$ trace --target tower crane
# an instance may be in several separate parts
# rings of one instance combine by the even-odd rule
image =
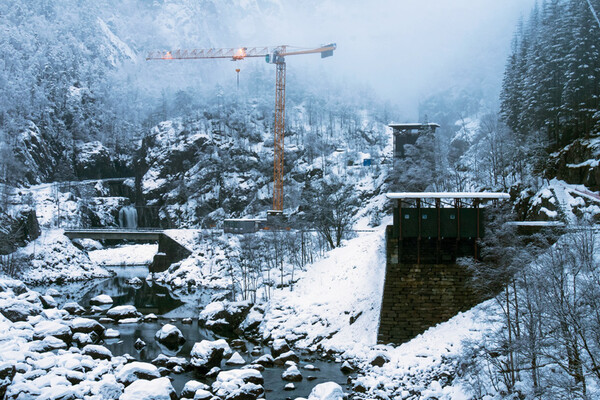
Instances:
[[[229,59],[233,61],[238,61],[248,58],[264,58],[267,63],[276,65],[275,115],[274,124],[274,176],[273,199],[273,209],[270,214],[275,215],[283,213],[284,140],[285,116],[286,56],[320,53],[322,58],[332,56],[337,44],[332,43],[317,48],[301,49],[285,45],[274,47],[251,47],[229,48],[217,48],[186,50],[158,51],[149,53],[145,60],[177,60],[200,59]]]

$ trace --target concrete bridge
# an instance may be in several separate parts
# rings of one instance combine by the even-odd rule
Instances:
[[[161,272],[165,270],[172,264],[180,261],[190,256],[192,251],[160,229],[136,229],[108,228],[88,229],[75,228],[71,229],[65,229],[64,234],[70,239],[81,239],[85,238],[97,240],[119,240],[142,241],[154,241],[158,242],[158,252],[154,257],[152,264],[150,266],[150,272]]]
[[[83,229],[76,228],[74,229],[65,229],[64,234],[70,239],[81,239],[85,238],[97,240],[119,240],[142,241],[158,241],[160,237],[164,232],[160,229],[135,229],[113,228]]]

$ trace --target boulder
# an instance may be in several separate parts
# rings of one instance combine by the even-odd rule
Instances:
[[[112,358],[112,353],[106,347],[99,345],[87,345],[82,349],[82,353],[91,357],[94,359],[109,360]]]
[[[71,328],[74,333],[89,333],[94,332],[100,336],[105,332],[105,327],[95,320],[88,318],[77,317],[70,321],[71,325]]]
[[[289,351],[287,352],[282,354],[276,358],[274,360],[274,364],[277,365],[284,365],[287,361],[291,361],[295,363],[299,363],[299,358],[293,351]]]
[[[136,350],[140,350],[146,346],[146,344],[142,339],[138,338],[134,344],[134,346]]]
[[[290,352],[290,348],[285,339],[278,339],[273,341],[271,352],[274,358],[284,353]]]
[[[266,354],[253,361],[253,363],[259,364],[265,367],[272,367],[274,364],[274,360],[272,356],[268,354]]]
[[[303,378],[301,373],[295,365],[291,365],[287,370],[282,373],[282,379],[286,381],[293,382],[298,382],[302,381]]]
[[[165,324],[161,329],[157,331],[155,335],[155,339],[160,343],[164,345],[171,350],[179,348],[186,340],[180,330],[175,326],[171,324]]]
[[[262,385],[264,380],[260,372],[252,369],[233,369],[235,370],[223,371],[220,372],[212,386],[212,390],[215,395],[226,400],[233,400],[256,399],[264,393],[264,389]]]
[[[381,367],[386,363],[389,362],[389,358],[384,354],[377,354],[370,362],[371,365]]]
[[[137,319],[137,318],[141,317],[141,313],[138,312],[135,306],[131,305],[123,305],[121,306],[117,306],[112,308],[107,311],[106,316],[113,319],[117,321],[133,318]]]
[[[113,339],[121,337],[119,336],[121,335],[119,331],[114,329],[108,328],[104,333],[104,338],[107,339]]]
[[[44,295],[39,297],[41,303],[43,308],[46,309],[51,309],[55,308],[59,305],[58,304],[55,299],[51,296],[47,295]]]
[[[294,383],[291,382],[289,383],[284,386],[284,390],[287,391],[292,391],[296,389]]]
[[[191,381],[186,382],[181,392],[181,397],[184,398],[194,398],[194,396],[198,390],[202,390],[206,391],[210,390],[210,386],[195,380],[191,380]]]
[[[68,302],[63,305],[62,309],[70,313],[68,314],[75,315],[81,315],[85,313],[85,309],[77,303],[75,302]]]
[[[198,389],[194,394],[193,399],[196,400],[210,400],[214,398],[213,394],[209,391],[204,389]]]
[[[113,299],[109,296],[105,294],[101,294],[101,295],[96,296],[90,300],[90,305],[102,305],[113,304]]]
[[[229,302],[217,301],[209,304],[199,313],[199,325],[208,328],[217,332],[226,332],[237,328],[245,319],[252,305],[248,301],[236,302]]]
[[[237,366],[246,364],[246,362],[238,352],[236,352],[226,361],[226,365],[237,365]]]
[[[79,333],[75,333],[72,338],[75,343],[79,346],[83,346],[88,344],[92,344],[94,342],[90,335],[89,334]]]
[[[160,374],[157,367],[153,364],[142,362],[137,362],[137,361],[125,365],[120,369],[116,375],[117,381],[127,386],[140,379],[153,380],[151,379],[160,378]]]
[[[327,382],[316,385],[311,392],[309,396],[308,400],[345,400],[345,395],[342,390],[341,386],[336,383],[332,382]]]
[[[118,399],[121,400],[177,400],[177,395],[170,381],[167,377],[162,377],[157,379],[149,380],[141,379],[134,382],[124,389],[123,395]]]
[[[158,367],[162,367],[166,368],[170,370],[179,370],[183,371],[188,368],[189,362],[185,358],[181,357],[169,357],[163,354],[161,354],[153,360],[152,359],[152,364]]]
[[[340,368],[341,372],[345,374],[350,374],[350,373],[354,372],[354,368],[352,367],[348,361],[345,361]]]
[[[38,315],[42,312],[42,308],[39,304],[35,304],[25,300],[9,299],[3,299],[0,303],[0,313],[12,322],[22,321],[26,321],[30,316],[34,316]]]
[[[191,364],[200,370],[207,371],[212,367],[219,366],[223,358],[231,355],[232,353],[231,349],[224,339],[220,339],[215,341],[202,340],[201,342],[195,343],[191,351]]]
[[[50,336],[60,339],[64,341],[70,341],[72,337],[72,331],[70,327],[64,323],[52,320],[44,320],[35,325],[33,337],[36,340],[40,340]]]
[[[66,349],[67,345],[64,341],[53,336],[48,336],[41,340],[37,341],[33,341],[29,343],[29,351],[41,353],[56,350],[62,349]]]

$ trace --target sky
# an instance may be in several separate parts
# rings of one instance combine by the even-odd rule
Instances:
[[[350,0],[330,0],[294,2],[282,0],[284,13],[265,17],[264,24],[252,24],[246,20],[240,22],[239,30],[248,41],[256,40],[256,44],[285,44],[309,47],[331,42],[338,44],[334,57],[322,60],[317,56],[304,56],[305,60],[288,60],[288,71],[307,65],[330,72],[338,79],[372,87],[378,95],[399,105],[406,114],[416,117],[418,103],[433,94],[453,86],[472,84],[485,86],[487,92],[498,94],[511,42],[519,19],[528,15],[536,0],[372,0],[368,1]]]

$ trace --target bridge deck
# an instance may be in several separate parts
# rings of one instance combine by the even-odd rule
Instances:
[[[87,238],[97,240],[158,240],[163,231],[159,229],[65,229],[64,234],[70,239],[76,239]]]

